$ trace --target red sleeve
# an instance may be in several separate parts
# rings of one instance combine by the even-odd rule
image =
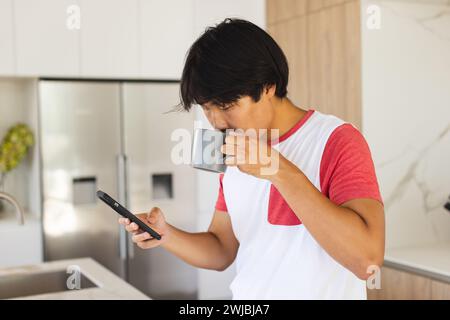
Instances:
[[[220,174],[219,181],[220,183],[218,197],[216,202],[215,209],[219,210],[220,211],[228,212],[228,210],[226,205],[224,196],[223,191],[223,178],[224,174]]]
[[[347,123],[342,125],[335,129],[328,139],[322,158],[320,168],[320,182],[322,193],[335,203],[339,205],[356,198],[368,198],[377,200],[383,204],[380,193],[370,149],[363,135],[352,125]]]

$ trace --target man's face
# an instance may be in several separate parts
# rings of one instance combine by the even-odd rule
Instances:
[[[202,107],[205,114],[212,126],[217,130],[234,129],[241,129],[245,130],[250,129],[270,129],[270,125],[272,121],[274,112],[272,104],[270,99],[274,96],[275,89],[274,85],[264,90],[259,101],[255,102],[250,96],[245,96],[241,98],[234,104],[228,105],[223,108],[206,102]]]

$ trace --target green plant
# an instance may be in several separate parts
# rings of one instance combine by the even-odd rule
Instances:
[[[4,175],[18,166],[25,156],[30,147],[34,145],[34,136],[31,130],[27,125],[22,123],[18,123],[9,129],[4,138],[0,146],[0,175]]]

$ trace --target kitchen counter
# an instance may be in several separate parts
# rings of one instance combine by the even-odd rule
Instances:
[[[65,280],[71,276],[71,273],[65,274],[69,266],[77,266],[81,272],[94,286],[86,289],[82,287],[80,290],[70,290],[32,295],[19,297],[15,296],[13,299],[58,299],[66,300],[70,299],[83,300],[87,299],[91,300],[98,299],[118,299],[137,300],[150,299],[148,297],[104,267],[89,257],[80,259],[65,260],[49,262],[33,265],[0,269],[0,283],[2,280],[8,280],[8,277],[15,278],[23,276],[37,275],[37,279],[45,277],[40,275],[55,273],[59,273],[63,275]]]
[[[450,243],[439,243],[435,244],[422,245],[411,247],[404,247],[400,248],[386,249],[385,266],[414,273],[420,275],[444,282],[450,283]]]

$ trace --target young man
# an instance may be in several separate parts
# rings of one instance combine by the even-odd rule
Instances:
[[[287,97],[288,65],[282,50],[267,33],[252,23],[242,20],[228,19],[215,27],[210,28],[190,47],[181,81],[182,106],[188,111],[193,103],[201,105],[210,123],[218,130],[233,129],[278,130],[278,135],[267,133],[269,154],[278,156],[277,170],[267,175],[261,173],[267,163],[249,161],[249,145],[260,138],[249,137],[239,140],[236,135],[228,137],[222,150],[227,156],[228,169],[220,178],[220,188],[214,215],[208,232],[191,233],[180,230],[166,222],[160,208],[153,208],[150,213],[138,215],[163,236],[158,242],[126,219],[119,219],[133,235],[133,241],[140,247],[145,249],[161,246],[193,266],[223,271],[237,258],[237,275],[230,287],[235,299],[366,299],[365,280],[371,275],[371,267],[382,265],[384,254],[384,212],[370,151],[363,137],[356,128],[336,117],[297,107]]]

